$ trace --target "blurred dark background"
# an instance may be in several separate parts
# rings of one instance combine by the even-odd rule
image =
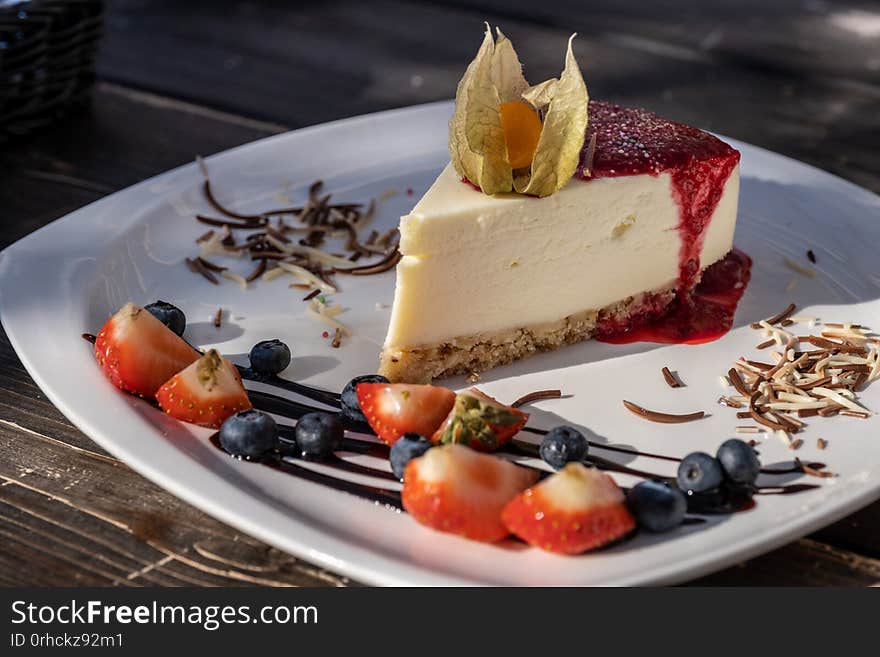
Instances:
[[[451,98],[460,75],[479,44],[484,20],[501,26],[514,41],[530,79],[536,82],[559,73],[566,36],[577,31],[576,51],[592,96],[648,107],[682,120],[828,165],[870,185],[872,176],[864,174],[878,145],[878,110],[880,106],[880,2],[823,2],[819,0],[666,0],[639,3],[605,0],[544,2],[508,0],[464,2],[363,1],[310,3],[300,8],[282,0],[242,1],[108,0],[107,35],[98,66],[101,78],[294,127],[385,108]]]
[[[273,132],[377,110],[451,98],[460,75],[479,44],[484,20],[501,27],[514,41],[532,82],[559,73],[566,36],[577,31],[576,52],[592,97],[648,107],[663,114],[772,149],[832,171],[859,184],[878,190],[880,83],[880,3],[861,0],[753,0],[621,2],[610,0],[539,2],[484,0],[474,2],[397,0],[296,3],[279,0],[105,0],[104,33],[96,63],[98,82],[90,109],[23,140],[1,147],[0,164],[19,175],[0,183],[0,212],[17,217],[2,237],[1,246],[77,206],[190,159],[195,152],[206,154]],[[40,190],[29,186],[35,176],[44,183]]]
[[[577,31],[576,52],[592,97],[636,105],[804,160],[880,192],[880,2],[804,0],[663,0],[650,2],[485,0],[477,2],[398,0],[299,3],[276,0],[106,0],[101,25],[97,55],[79,51],[77,83],[97,77],[85,103],[0,145],[0,248],[91,201],[193,159],[289,129],[347,116],[453,97],[457,81],[480,43],[484,20],[501,27],[514,41],[533,83],[559,73],[567,36]],[[345,578],[315,568],[248,538],[195,510],[117,462],[70,424],[36,387],[0,330],[0,536],[0,585],[101,585],[137,582],[188,584],[346,584]],[[880,580],[880,501],[818,533],[697,583],[866,585]],[[140,528],[162,520],[161,543],[150,542]],[[9,98],[20,83],[0,78],[0,99]],[[0,43],[0,68],[11,60]],[[40,0],[89,4],[98,0]],[[63,33],[64,53],[70,55],[70,43]],[[27,78],[46,82],[42,72]]]

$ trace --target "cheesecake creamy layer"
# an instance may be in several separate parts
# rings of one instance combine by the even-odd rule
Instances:
[[[650,290],[674,287],[679,279],[681,239],[678,228],[681,216],[670,173],[631,175],[590,180],[572,179],[564,189],[544,199],[517,195],[488,197],[460,180],[449,165],[400,226],[402,259],[398,266],[395,297],[385,349],[401,349],[438,344],[460,336],[495,332],[551,322],[592,309],[600,309]],[[720,259],[731,249],[737,209],[739,170],[736,166],[729,177],[703,237],[700,258],[701,269]]]

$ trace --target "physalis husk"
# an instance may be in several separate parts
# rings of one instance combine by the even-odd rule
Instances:
[[[486,195],[513,191],[541,197],[550,195],[564,186],[576,170],[587,124],[588,93],[572,50],[573,34],[568,43],[564,69],[561,76],[530,87],[522,73],[522,66],[510,41],[497,29],[497,41],[487,24],[483,42],[458,85],[454,113],[449,126],[449,149],[452,162],[458,174],[479,187]],[[535,121],[522,116],[523,108],[515,104],[527,102],[538,116],[544,116],[536,146],[531,135],[516,135],[518,140],[510,139],[511,126],[523,126],[523,130],[535,131]]]

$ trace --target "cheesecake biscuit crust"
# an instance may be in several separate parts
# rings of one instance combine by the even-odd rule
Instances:
[[[439,343],[409,347],[385,347],[380,356],[379,373],[393,382],[430,383],[435,379],[456,375],[478,373],[545,351],[549,351],[592,338],[597,333],[597,327],[628,325],[636,318],[658,315],[676,298],[675,285],[671,284],[656,290],[639,294],[599,309],[588,309],[556,321],[493,332],[460,337]]]

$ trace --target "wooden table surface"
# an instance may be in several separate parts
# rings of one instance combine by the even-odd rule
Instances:
[[[39,135],[0,147],[0,248],[81,206],[184,162],[285,130],[361,113],[453,97],[456,83],[479,43],[484,19],[501,26],[515,42],[531,80],[557,74],[566,36],[577,30],[576,51],[592,96],[640,106],[804,160],[873,190],[880,191],[880,15],[876,1],[760,0],[621,2],[601,0],[544,3],[485,0],[470,3],[398,1],[312,3],[302,10],[285,1],[169,0],[109,0],[93,104]],[[346,585],[354,582],[281,552],[216,521],[139,476],[75,429],[39,390],[23,368],[4,334],[0,338],[0,585]],[[699,580],[695,584],[769,585],[778,584],[865,586],[880,583],[880,502],[825,529],[759,558]]]

